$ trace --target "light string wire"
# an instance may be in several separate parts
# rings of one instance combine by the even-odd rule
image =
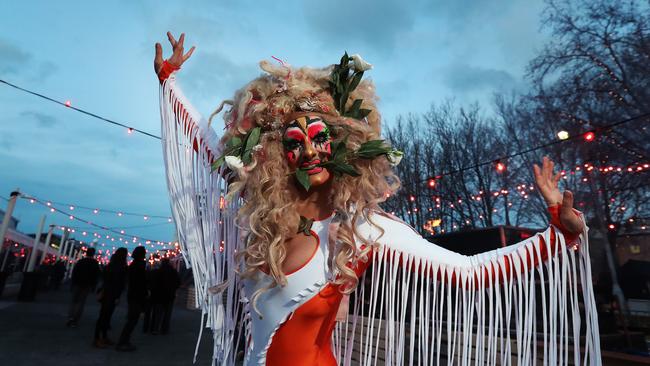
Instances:
[[[128,237],[135,238],[136,241],[143,241],[151,243],[162,243],[162,245],[170,245],[171,242],[164,241],[146,238],[138,235],[127,234],[126,232],[123,233],[106,226],[99,225],[74,215],[70,213],[50,205],[43,201],[34,197],[23,194],[21,194],[21,198],[32,200],[37,203],[45,207],[72,218],[73,219],[87,224],[96,228],[111,232],[120,236],[126,239],[126,241],[127,243],[131,241],[131,239],[127,239]]]
[[[73,211],[74,210],[79,209],[83,209],[93,211],[94,214],[103,213],[112,213],[116,214],[120,216],[132,216],[147,217],[147,219],[154,218],[162,218],[168,220],[169,223],[171,219],[171,216],[157,215],[153,215],[138,213],[112,210],[86,206],[78,205],[70,203],[59,202],[48,200],[44,201],[54,204],[63,206],[74,207]],[[31,196],[20,197],[26,199],[36,199],[36,197],[29,195]]]
[[[601,133],[612,129],[624,124],[645,118],[650,117],[650,112],[641,114],[613,123],[593,128],[583,133],[571,136],[565,139],[561,139],[552,141],[532,147],[531,148],[514,153],[495,158],[469,166],[450,171],[435,175],[435,176],[420,181],[420,183],[426,182],[432,178],[436,179],[470,170],[483,166],[493,164],[500,161],[502,162],[518,156],[522,155],[551,146],[571,141],[582,138],[586,133]]]
[[[88,111],[78,108],[42,94],[21,87],[1,79],[0,78],[0,83],[2,83],[16,89],[26,93],[30,94],[71,109],[89,116],[103,121],[114,125],[126,128],[130,131],[134,131],[153,138],[160,140],[161,138],[153,134],[125,124],[109,119]]]
[[[595,133],[610,130],[620,125],[632,122],[643,118],[650,117],[650,111],[642,114],[635,116],[610,124],[596,127],[582,134],[575,135],[565,139],[556,140],[514,153],[485,161],[480,163],[435,175],[435,179],[473,169],[486,165],[492,164],[497,161],[506,160],[535,151],[554,145],[572,141],[581,138],[585,134],[590,132]],[[22,91],[74,110],[87,115],[115,125],[123,127],[128,129],[160,140],[160,137],[147,132],[124,124],[72,106],[41,94],[16,85],[1,79],[0,82],[18,90]]]

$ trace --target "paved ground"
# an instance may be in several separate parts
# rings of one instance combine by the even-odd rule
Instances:
[[[191,365],[199,329],[200,313],[177,306],[174,310],[170,335],[150,335],[142,333],[142,318],[134,332],[132,343],[139,348],[133,353],[118,352],[113,349],[97,349],[91,346],[95,323],[99,310],[98,303],[89,297],[79,327],[72,329],[65,326],[67,310],[70,293],[66,286],[57,292],[52,291],[39,293],[35,302],[27,303],[15,301],[15,296],[9,295],[0,299],[0,365],[7,366],[51,366],[85,365],[144,366]],[[210,331],[205,329],[196,366],[211,365],[211,355],[212,343]],[[126,307],[123,300],[113,317],[111,336],[113,340],[117,339],[126,318]]]

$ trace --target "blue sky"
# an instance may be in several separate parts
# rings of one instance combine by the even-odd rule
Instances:
[[[524,76],[526,63],[549,39],[540,31],[541,0],[449,1],[294,1],[259,2],[226,0],[181,2],[137,1],[87,2],[17,1],[4,4],[0,19],[0,78],[92,112],[159,135],[158,88],[152,65],[155,41],[162,42],[167,56],[170,49],[164,32],[186,33],[186,44],[198,47],[179,77],[186,94],[203,114],[208,115],[221,100],[230,98],[236,89],[260,73],[257,63],[274,55],[293,65],[323,66],[336,62],[344,51],[361,54],[376,67],[366,74],[376,82],[384,123],[390,123],[400,114],[425,112],[431,105],[451,98],[460,104],[479,102],[488,110],[493,93],[526,89]],[[18,186],[22,192],[49,200],[114,210],[168,216],[169,212],[160,141],[138,134],[128,135],[127,131],[0,84],[0,196],[6,197]],[[155,226],[125,230],[136,235],[161,240],[173,240],[173,227],[164,220],[101,214],[76,209],[76,215],[106,226],[125,227],[161,223]],[[14,214],[20,220],[19,229],[32,233],[45,209],[21,200]],[[72,224],[66,216],[48,213],[47,224]]]

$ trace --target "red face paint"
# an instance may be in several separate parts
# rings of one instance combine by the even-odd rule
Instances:
[[[310,181],[312,185],[318,185],[326,182],[329,178],[329,172],[321,167],[315,166],[327,160],[331,155],[331,139],[329,129],[323,120],[317,116],[302,116],[291,122],[285,131],[283,141],[289,166],[293,170],[302,168],[306,170],[310,177]]]

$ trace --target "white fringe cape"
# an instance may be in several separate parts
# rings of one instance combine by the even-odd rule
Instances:
[[[568,248],[557,228],[551,227],[542,234],[501,250],[467,258],[471,265],[449,266],[445,260],[421,256],[386,245],[372,257],[373,264],[360,280],[361,285],[370,280],[370,288],[359,285],[346,322],[339,322],[332,337],[338,364],[385,365],[534,365],[601,365],[597,315],[592,286],[587,230],[581,235],[578,248]],[[196,305],[201,309],[204,325],[212,330],[214,341],[213,364],[233,365],[243,339],[251,329],[246,323],[248,308],[244,302],[240,280],[235,274],[234,255],[241,248],[240,231],[235,224],[238,202],[223,202],[228,186],[219,173],[211,171],[210,163],[221,154],[217,135],[184,97],[173,74],[161,85],[162,142],[171,206],[184,259],[192,267],[196,291]],[[555,231],[557,242],[556,249],[544,264],[529,267],[525,258],[539,253],[542,243],[550,243],[551,231]],[[485,268],[494,268],[503,274],[504,282],[499,284]],[[506,255],[515,270],[509,277],[504,268]],[[215,295],[211,289],[226,283],[224,292]],[[441,272],[442,278],[428,274]]]

